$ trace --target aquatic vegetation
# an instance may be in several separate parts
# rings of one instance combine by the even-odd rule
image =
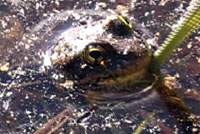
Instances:
[[[199,28],[200,22],[200,1],[196,0],[191,6],[188,12],[179,20],[177,28],[173,31],[161,46],[154,54],[154,56],[150,70],[151,70],[154,72],[158,71],[160,67],[169,57],[174,50],[175,49],[180,45],[194,32]]]

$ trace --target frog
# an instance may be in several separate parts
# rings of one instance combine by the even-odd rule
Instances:
[[[99,96],[102,93],[121,93],[135,92],[135,94],[145,93],[146,87],[150,86],[153,81],[155,80],[154,76],[149,73],[147,67],[150,62],[152,57],[151,46],[147,44],[145,38],[147,38],[143,31],[140,30],[139,26],[135,25],[134,26],[121,16],[115,14],[109,13],[105,13],[109,16],[99,15],[95,13],[82,14],[78,12],[78,15],[84,20],[78,20],[81,22],[75,22],[74,26],[66,30],[57,37],[53,42],[54,45],[48,49],[44,57],[44,66],[52,66],[58,70],[60,70],[60,80],[57,77],[57,81],[63,81],[63,79],[68,78],[64,83],[60,82],[58,85],[62,86],[67,89],[70,85],[65,83],[74,83],[70,86],[76,87],[75,90],[81,88],[83,92],[98,93]],[[86,89],[83,90],[85,84],[85,88],[89,85],[94,89],[90,91]],[[144,86],[144,91],[139,88]],[[131,30],[133,26],[135,30]],[[86,18],[89,17],[86,22]]]

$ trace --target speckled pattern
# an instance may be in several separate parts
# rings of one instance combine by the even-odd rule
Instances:
[[[153,92],[151,98],[147,101],[144,99],[126,109],[114,110],[110,109],[100,110],[92,114],[86,114],[86,117],[77,121],[77,118],[90,111],[90,107],[84,98],[75,94],[63,94],[51,79],[46,74],[41,67],[43,60],[43,54],[47,47],[44,42],[38,42],[39,37],[31,31],[39,22],[65,10],[74,9],[100,9],[107,10],[111,9],[124,10],[124,6],[128,9],[137,22],[151,31],[154,38],[157,42],[154,46],[155,49],[162,43],[169,33],[175,26],[176,22],[179,18],[186,10],[189,5],[190,0],[178,0],[174,1],[166,0],[135,0],[135,3],[125,0],[84,1],[54,0],[1,0],[0,3],[0,134],[31,134],[37,131],[44,124],[57,115],[64,109],[66,110],[69,118],[63,126],[54,133],[63,134],[67,133],[74,134],[82,134],[86,133],[91,134],[95,133],[108,134],[122,134],[133,133],[144,119],[149,118],[149,114],[155,113],[154,117],[150,119],[150,123],[144,131],[145,134],[170,133],[185,133],[178,128],[174,121],[173,116],[169,114],[166,106],[160,99],[157,93]],[[178,87],[178,93],[188,105],[193,113],[200,116],[200,86],[200,32],[197,31],[174,53],[168,62],[162,67],[161,71],[164,76],[170,76],[171,79],[176,79],[179,84],[173,85]],[[37,133],[42,134],[42,132]]]

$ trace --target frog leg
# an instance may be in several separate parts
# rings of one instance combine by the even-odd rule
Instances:
[[[179,127],[183,129],[184,133],[190,133],[195,134],[200,132],[200,119],[197,119],[194,114],[193,115],[190,109],[181,98],[177,94],[173,88],[168,86],[163,80],[161,80],[155,85],[156,89],[156,90],[160,96],[160,97],[164,102],[168,108],[169,112],[175,117],[176,121],[177,122]]]

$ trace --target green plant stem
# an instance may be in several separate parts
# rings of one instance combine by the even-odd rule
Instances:
[[[200,24],[200,0],[196,0],[190,7],[190,8],[184,16],[180,21],[177,28],[173,31],[171,33],[161,46],[158,49],[154,54],[150,67],[150,71],[153,73],[158,73],[160,68],[168,59],[173,51],[180,45],[194,32],[199,28]]]
[[[149,113],[144,121],[142,121],[142,122],[136,129],[133,133],[134,134],[142,134],[143,131],[147,128],[148,124],[151,124],[152,120],[156,120],[154,118],[155,113]]]

